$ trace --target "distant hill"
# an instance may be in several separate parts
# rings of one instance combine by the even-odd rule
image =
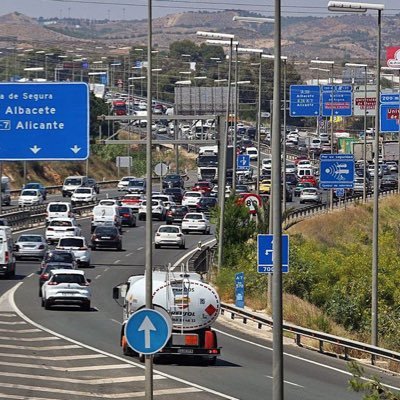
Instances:
[[[322,17],[282,17],[282,38],[283,54],[301,60],[307,60],[317,57],[324,59],[356,59],[373,60],[375,56],[376,42],[376,16],[349,14],[345,15]],[[147,20],[119,21],[76,19],[69,18],[48,20],[42,19],[37,20],[18,13],[12,13],[0,17],[0,43],[14,35],[18,42],[49,44],[59,44],[77,42],[123,45],[146,45],[147,35]],[[218,31],[235,34],[241,45],[262,48],[273,52],[273,24],[262,24],[234,23],[231,18],[239,12],[232,10],[221,12],[190,12],[173,14],[153,20],[153,41],[155,47],[166,48],[174,41],[188,39],[199,42],[195,35],[197,30]],[[383,35],[382,42],[384,46],[399,45],[400,29],[400,15],[383,17]]]

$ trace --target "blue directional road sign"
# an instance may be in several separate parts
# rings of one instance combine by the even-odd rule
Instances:
[[[170,318],[159,311],[151,309],[142,309],[132,314],[125,326],[125,336],[130,347],[138,353],[145,354],[153,354],[159,351],[165,346],[171,335],[172,325]]]
[[[332,115],[332,106],[333,108],[333,116],[352,116],[352,89],[351,85],[333,85],[333,103],[332,100],[332,85],[323,85],[322,88],[322,116],[328,117]]]
[[[336,190],[335,188],[335,193],[338,198],[343,198],[345,194],[345,189],[341,188],[337,188]]]
[[[240,170],[249,170],[250,168],[250,156],[246,154],[241,154],[237,155],[237,169]]]
[[[274,251],[273,246],[273,234],[259,234],[257,237],[257,256],[258,273],[273,273],[273,255]],[[281,254],[282,266],[282,273],[287,273],[289,270],[289,235],[282,235],[282,240],[281,244],[282,250]]]
[[[354,159],[354,155],[350,154],[320,154],[320,180],[319,184],[321,188],[325,188],[329,189],[336,188],[354,188],[354,168],[355,164]]]
[[[319,85],[290,85],[290,117],[320,116],[320,89]]]
[[[235,303],[236,307],[244,308],[244,272],[240,272],[235,274]]]
[[[384,133],[391,132],[398,132],[400,128],[399,123],[400,119],[399,118],[400,110],[399,93],[385,93],[380,95],[380,132]]]
[[[89,154],[89,91],[86,83],[0,83],[0,160],[83,160],[88,158]]]

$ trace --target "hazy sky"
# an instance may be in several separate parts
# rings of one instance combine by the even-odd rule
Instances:
[[[32,17],[55,17],[62,18],[69,17],[118,20],[125,19],[141,19],[147,17],[147,0],[0,0],[0,15],[16,11]],[[171,1],[163,0],[153,0],[153,18],[173,13],[197,10],[217,11],[226,9],[247,10],[269,15],[273,13],[274,0],[175,0]],[[328,0],[282,0],[282,15],[294,17],[308,15],[324,16],[328,14],[327,7]],[[386,6],[385,14],[393,14],[400,13],[400,0],[375,0],[370,3],[382,3]]]

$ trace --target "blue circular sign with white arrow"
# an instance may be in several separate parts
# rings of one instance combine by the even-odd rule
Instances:
[[[164,347],[171,336],[172,328],[172,322],[168,315],[159,311],[151,309],[142,309],[132,314],[125,325],[125,336],[129,345],[135,352],[147,355],[156,353]]]

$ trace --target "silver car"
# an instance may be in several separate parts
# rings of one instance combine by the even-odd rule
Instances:
[[[47,251],[48,247],[47,243],[43,235],[35,234],[21,234],[15,244],[15,252],[14,252],[16,259],[20,259],[24,257],[30,258],[34,258],[43,259],[44,255]]]
[[[70,250],[74,255],[78,265],[78,267],[89,267],[91,260],[91,253],[84,237],[76,236],[72,237],[66,237],[60,238],[58,244],[56,248],[58,250]]]

